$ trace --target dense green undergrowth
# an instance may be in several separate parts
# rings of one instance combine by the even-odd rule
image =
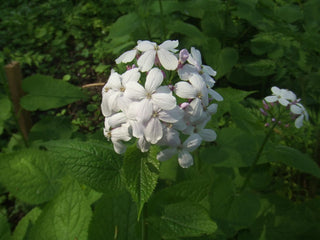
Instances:
[[[318,239],[320,219],[320,161],[320,94],[319,49],[320,4],[319,0],[235,0],[231,1],[213,0],[180,1],[176,0],[142,1],[69,1],[65,0],[33,1],[14,0],[0,3],[0,135],[0,240],[47,239],[203,239],[261,239]],[[215,88],[224,98],[209,124],[217,132],[218,138],[214,143],[206,143],[196,152],[198,163],[188,169],[180,169],[175,158],[161,163],[155,159],[156,147],[147,155],[131,147],[125,155],[117,155],[102,133],[103,119],[100,109],[102,86],[88,87],[89,83],[104,83],[115,66],[114,59],[136,45],[137,40],[144,39],[160,43],[168,39],[179,40],[179,46],[189,49],[193,46],[201,50],[205,64],[212,66],[217,72]],[[273,128],[268,143],[262,143],[270,128],[265,127],[265,118],[258,109],[262,107],[261,99],[270,94],[271,85],[290,89],[299,96],[310,117],[301,129],[280,127]],[[22,86],[25,94],[20,101],[22,108],[30,112],[33,124],[26,140],[22,137],[13,108],[4,67],[12,61],[20,61],[24,78]],[[256,166],[252,167],[256,155],[259,159]]]

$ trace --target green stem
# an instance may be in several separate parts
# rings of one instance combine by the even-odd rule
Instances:
[[[196,149],[193,155],[194,157],[195,166],[198,172],[200,171],[201,167],[200,159],[199,154],[199,149]]]
[[[251,166],[249,170],[242,186],[240,189],[240,192],[244,192],[243,191],[247,186],[252,175],[256,165],[262,154],[264,148],[270,137],[273,132],[273,129],[278,125],[277,120],[272,126],[269,131],[267,135],[265,137],[262,144],[259,149]]]
[[[166,39],[166,30],[165,26],[164,19],[163,9],[162,0],[159,0],[160,15],[161,17],[162,33],[163,33],[162,40],[165,39]]]
[[[147,205],[145,204],[142,210],[141,215],[140,221],[141,227],[141,240],[147,240],[147,228],[145,220],[147,212]]]

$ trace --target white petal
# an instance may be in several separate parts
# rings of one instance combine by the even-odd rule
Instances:
[[[162,109],[166,110],[170,110],[174,108],[176,105],[176,98],[170,94],[164,93],[156,93],[152,94],[152,102],[157,106]]]
[[[139,79],[141,74],[140,73],[138,68],[132,68],[121,75],[122,79],[122,85],[126,87],[126,84],[131,81],[136,82],[138,82]]]
[[[296,128],[301,128],[303,125],[303,117],[305,116],[301,115],[295,120],[295,124]]]
[[[156,68],[154,68],[149,71],[147,76],[146,79],[145,85],[145,89],[150,93],[154,92],[161,84],[163,81],[163,74],[160,69]]]
[[[190,58],[190,60],[188,58],[188,61],[190,61],[191,64],[195,65],[201,66],[202,64],[201,54],[200,51],[193,47],[191,49],[191,54],[192,58]],[[194,64],[193,64],[194,63],[196,63]]]
[[[124,124],[120,127],[118,127],[111,130],[111,140],[114,141],[112,142],[121,140],[125,141],[129,141],[131,138],[130,134],[129,133],[129,128],[128,130],[129,125],[126,125]]]
[[[209,74],[205,73],[204,72],[201,76],[203,77],[206,84],[209,88],[212,88],[214,85],[215,84],[215,80],[211,77],[210,76]]]
[[[123,63],[127,63],[133,61],[133,60],[135,57],[137,53],[137,50],[135,49],[130,50],[125,52],[121,55],[115,60],[116,64],[118,64],[122,62]]]
[[[182,110],[177,106],[174,109],[161,111],[157,114],[159,114],[159,119],[162,121],[169,123],[174,123],[178,121],[183,118],[184,111]]]
[[[168,160],[178,153],[177,149],[175,148],[167,148],[169,149],[165,149],[161,151],[157,154],[157,159],[160,161],[164,161]]]
[[[173,70],[177,69],[178,65],[178,60],[176,56],[172,53],[165,49],[160,49],[157,51],[157,55],[161,64],[165,69],[169,70]]]
[[[191,154],[187,151],[181,150],[183,151],[179,151],[178,158],[179,165],[183,168],[187,168],[193,165],[193,158]]]
[[[164,128],[163,135],[164,133],[163,139],[162,137],[161,142],[164,146],[165,145],[172,147],[179,147],[177,146],[181,145],[180,136],[178,131],[172,128]],[[160,143],[159,141],[158,144]]]
[[[211,129],[202,129],[199,133],[199,134],[201,137],[203,141],[211,142],[216,140],[217,135],[215,131]]]
[[[281,95],[282,95],[282,97],[286,99],[291,101],[295,101],[296,99],[296,95],[291,91],[284,89]]]
[[[146,41],[139,41],[137,46],[136,48],[140,51],[144,52],[150,50],[154,50],[157,45],[156,43],[145,40]]]
[[[217,92],[210,88],[209,90],[208,88],[208,92],[210,96],[214,99],[218,101],[223,101],[223,97]]]
[[[195,88],[199,91],[203,92],[207,91],[207,88],[205,83],[203,79],[200,75],[196,74],[195,74],[191,76],[189,80],[192,85]]]
[[[123,112],[119,112],[114,114],[108,118],[108,122],[110,127],[113,128],[120,126],[122,124],[127,122],[127,118],[125,114]]]
[[[139,57],[137,63],[140,68],[142,72],[146,72],[150,70],[153,66],[155,61],[156,51],[154,50],[149,50],[145,52]]]
[[[192,65],[190,64],[185,64],[182,68],[178,69],[178,74],[181,80],[189,80],[190,77],[194,74],[198,73],[197,69]]]
[[[275,86],[274,85],[271,89],[272,93],[275,95],[280,95],[281,90],[277,87]]]
[[[192,101],[187,109],[188,114],[190,114],[191,115],[190,120],[194,122],[198,120],[198,119],[202,117],[203,113],[203,107],[201,103],[201,100],[197,98],[196,98],[193,100]]]
[[[278,101],[278,97],[276,96],[268,96],[263,99],[267,102],[274,102]]]
[[[165,49],[169,51],[175,52],[178,51],[174,48],[177,48],[179,44],[179,41],[177,40],[168,40],[159,45],[159,48]]]
[[[176,95],[177,95],[182,98],[191,99],[195,98],[197,93],[195,88],[190,84],[186,82],[179,82],[177,83],[176,83],[174,88],[175,90]]]
[[[109,109],[115,112],[121,111],[120,110],[120,109],[118,105],[118,101],[119,97],[120,97],[124,94],[123,93],[118,91],[115,91],[111,94],[110,95],[108,99],[108,105]]]
[[[121,154],[123,154],[126,150],[126,145],[125,145],[120,141],[114,141],[113,144],[114,149],[116,153]]]
[[[119,74],[115,72],[111,74],[106,85],[105,86],[112,89],[120,89],[122,85],[121,82],[121,78]]]
[[[159,120],[160,119],[155,118],[151,118],[148,123],[145,129],[144,133],[146,140],[152,144],[155,144],[162,138],[163,134],[162,126]]]
[[[210,114],[215,114],[217,112],[218,104],[212,103],[214,104],[209,105],[207,108],[207,112]]]
[[[284,106],[287,106],[291,103],[289,101],[283,98],[279,98],[281,99],[278,99],[279,103]]]
[[[212,77],[216,76],[217,72],[213,70],[210,66],[204,65],[202,67],[204,72],[210,75],[210,76],[214,76]]]
[[[300,107],[296,105],[292,105],[291,104],[290,109],[292,113],[300,115],[302,112],[302,111],[301,107]]]
[[[142,151],[140,152],[145,152],[149,151],[150,145],[150,143],[146,141],[144,137],[141,138],[140,137],[137,144],[138,148]]]
[[[140,100],[145,98],[147,93],[146,92],[143,86],[136,82],[128,82],[126,86],[125,95],[127,97],[130,99],[135,100]]]
[[[184,148],[188,151],[191,152],[193,151],[201,145],[202,139],[199,134],[193,134],[187,138],[183,144]]]
[[[140,121],[138,121],[130,120],[129,123],[132,129],[132,135],[137,138],[139,138],[143,137],[143,131],[144,127]]]
[[[137,103],[136,106],[137,111],[136,115],[137,119],[143,121],[143,122],[147,121],[151,118],[153,111],[153,104],[147,99],[143,99],[143,100]]]

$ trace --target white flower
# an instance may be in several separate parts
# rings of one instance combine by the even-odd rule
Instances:
[[[211,67],[206,65],[202,65],[202,61],[201,56],[201,52],[193,47],[191,49],[191,56],[190,54],[187,60],[190,64],[185,64],[182,68],[178,70],[179,77],[183,80],[188,80],[191,74],[197,73],[201,75],[208,86],[210,88],[214,87],[215,81],[212,77],[216,76],[216,71],[214,71]]]
[[[103,97],[101,106],[102,112],[105,117],[110,116],[113,112],[117,112],[120,111],[120,107],[119,107],[122,102],[127,102],[127,100],[123,99],[126,86],[129,82],[136,82],[138,81],[140,77],[140,73],[137,68],[133,68],[133,69],[126,71],[124,74],[120,75],[116,72],[112,72],[108,80],[108,81],[103,88]]]
[[[306,110],[302,104],[298,103],[291,105],[290,108],[291,112],[298,115],[298,116],[295,121],[295,124],[296,128],[301,128],[303,124],[303,119],[308,120],[309,118],[308,114]]]
[[[126,146],[120,141],[128,141],[132,138],[131,137],[129,133],[129,124],[123,124],[120,126],[112,129],[108,122],[108,120],[106,117],[105,122],[104,134],[107,139],[112,141],[114,148],[114,149],[116,153],[121,154],[125,152],[126,150]]]
[[[175,41],[168,40],[159,45],[159,47],[156,43],[148,41],[138,41],[138,44],[136,48],[143,53],[139,58],[137,62],[137,63],[143,73],[144,72],[149,71],[153,66],[157,57],[159,61],[164,68],[168,70],[175,70],[178,66],[178,60],[176,56],[174,54],[177,50],[175,49],[178,45],[179,44],[177,40]]]
[[[164,161],[169,159],[178,153],[178,161],[180,166],[184,168],[187,168],[193,165],[193,158],[190,152],[192,152],[197,148],[200,146],[202,140],[201,139],[200,135],[196,134],[192,134],[191,137],[190,135],[182,145],[179,138],[168,148],[163,150],[158,153],[157,158],[160,161]]]
[[[273,94],[274,95],[265,97],[265,101],[273,103],[278,101],[281,105],[285,106],[289,106],[288,105],[296,100],[296,96],[293,92],[286,89],[279,89],[278,87],[274,86],[271,89],[271,90]]]
[[[167,123],[174,123],[179,121],[183,116],[183,112],[177,105],[176,107],[170,110],[164,110],[157,107],[156,108],[155,106],[153,111],[152,116],[146,124],[146,126],[144,132],[145,139],[149,142],[153,144],[156,144],[163,136],[163,127],[162,122]]]
[[[148,74],[146,78],[145,87],[136,82],[129,82],[126,89],[125,95],[129,98],[135,101],[140,101],[135,104],[131,106],[135,108],[137,113],[137,117],[143,121],[147,121],[151,118],[153,111],[153,107],[154,105],[160,108],[165,110],[169,110],[173,109],[176,105],[176,100],[173,96],[170,90],[167,86],[160,86],[163,80],[163,75],[160,69],[154,67]]]

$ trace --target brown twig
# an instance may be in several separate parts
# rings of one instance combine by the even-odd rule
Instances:
[[[92,84],[88,84],[82,85],[82,89],[83,88],[98,87],[103,86],[106,84],[104,83],[90,83]]]

